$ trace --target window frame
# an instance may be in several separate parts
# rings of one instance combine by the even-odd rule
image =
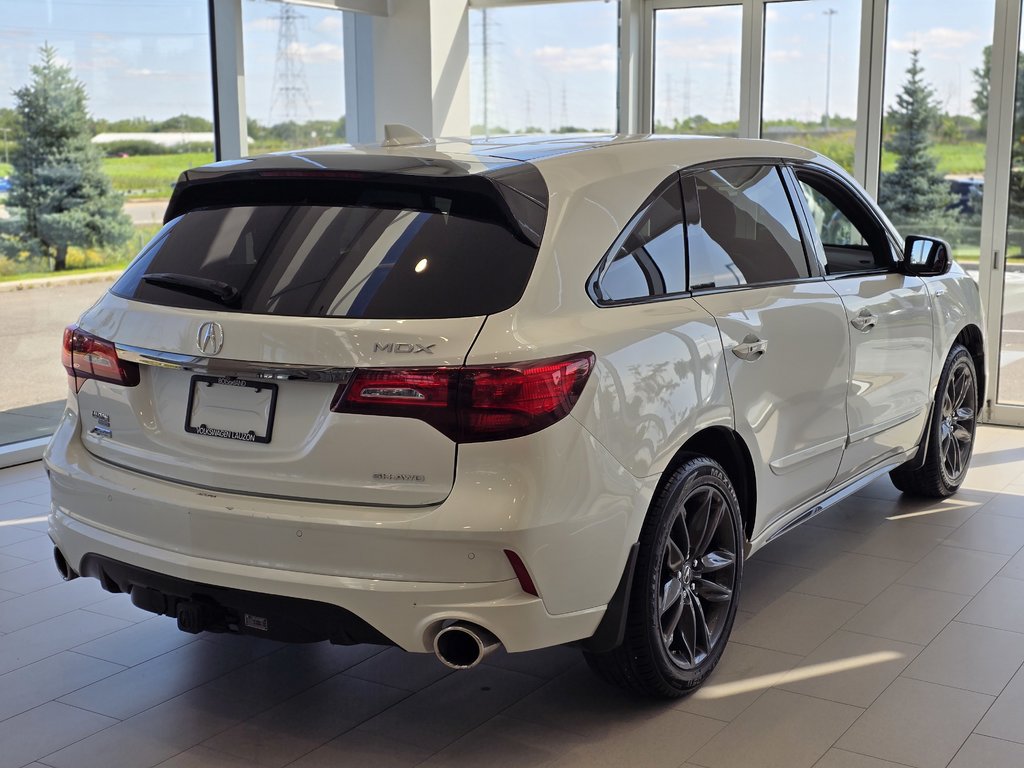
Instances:
[[[688,243],[686,239],[685,212],[685,203],[681,209],[683,216],[678,220],[683,232],[683,249],[681,254],[687,290],[625,299],[607,299],[600,294],[598,287],[613,261],[615,255],[650,210],[654,203],[674,185],[677,185],[682,204],[682,191],[680,172],[674,171],[655,187],[654,191],[648,196],[633,215],[591,272],[586,281],[587,294],[593,303],[600,308],[634,305],[673,300],[690,296]]]
[[[824,271],[818,263],[818,257],[811,258],[808,245],[809,235],[803,213],[798,211],[798,204],[794,202],[794,191],[785,171],[788,160],[783,158],[765,157],[755,158],[744,157],[725,159],[689,167],[680,172],[681,183],[685,184],[689,180],[695,184],[694,178],[697,174],[724,168],[756,165],[772,167],[778,173],[787,197],[797,228],[809,276],[737,285],[694,289],[690,287],[690,253],[688,235],[686,241],[687,285],[690,295],[695,296],[714,294],[730,291],[750,290],[760,288],[802,283],[820,280],[824,277]],[[686,197],[684,188],[684,220],[686,213]],[[800,201],[799,206],[802,211],[804,203]]]
[[[785,172],[788,176],[800,209],[804,227],[814,250],[821,275],[825,281],[898,272],[900,263],[905,260],[903,242],[891,224],[878,214],[880,209],[863,192],[832,169],[812,161],[788,161]],[[884,233],[890,250],[891,262],[888,266],[830,274],[824,246],[813,223],[813,215],[799,186],[798,171],[804,171],[821,179],[827,185],[837,187],[840,194],[845,196]]]

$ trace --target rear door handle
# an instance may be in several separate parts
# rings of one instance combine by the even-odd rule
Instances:
[[[866,333],[876,326],[878,317],[866,309],[863,309],[859,314],[850,321],[852,326],[859,331]]]
[[[767,350],[768,344],[767,340],[762,340],[750,333],[744,338],[743,342],[733,347],[731,351],[734,355],[743,360],[750,361],[757,361]]]

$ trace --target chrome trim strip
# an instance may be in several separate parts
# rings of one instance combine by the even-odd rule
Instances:
[[[887,457],[873,469],[838,488],[828,489],[807,505],[797,508],[797,511],[784,516],[770,526],[748,543],[746,550],[748,556],[765,545],[852,495],[873,481],[906,462],[916,452],[916,447]]]
[[[842,436],[780,458],[770,462],[769,466],[774,474],[783,475],[798,468],[803,464],[825,453],[835,450],[845,448],[847,440],[846,436]]]
[[[326,366],[233,360],[202,357],[154,350],[126,345],[115,345],[119,357],[126,361],[149,366],[189,371],[208,375],[259,378],[259,379],[302,380],[321,382],[343,383],[348,381],[354,369]]]
[[[911,412],[859,430],[855,432],[851,432],[849,436],[849,443],[851,444],[868,438],[892,428],[900,425],[918,416],[926,409],[923,406]]]

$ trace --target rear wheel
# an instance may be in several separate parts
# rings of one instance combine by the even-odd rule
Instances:
[[[686,695],[700,686],[718,664],[734,622],[742,570],[742,525],[737,497],[729,479],[720,465],[708,458],[694,456],[675,471],[656,498],[640,536],[640,543],[623,644],[607,653],[585,653],[588,663],[603,678],[628,690],[657,697],[672,698]]]
[[[973,451],[977,419],[978,403],[977,375],[972,357],[967,349],[958,344],[952,348],[942,371],[934,402],[926,457],[923,466],[918,470],[897,469],[889,473],[893,484],[905,494],[931,498],[943,498],[951,495],[957,491],[965,478]]]

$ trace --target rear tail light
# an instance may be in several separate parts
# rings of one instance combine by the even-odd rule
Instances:
[[[456,442],[463,443],[497,440],[527,435],[539,431],[568,415],[578,399],[594,366],[594,355],[589,352],[570,356],[511,365],[432,368],[363,369],[356,371],[350,381],[339,388],[330,408],[336,412],[408,417],[425,421]]]
[[[91,379],[127,386],[135,386],[139,384],[140,378],[139,369],[137,364],[121,360],[118,356],[114,344],[81,330],[74,324],[65,329],[63,339],[62,362],[73,384],[75,392],[79,391],[86,380]]]

